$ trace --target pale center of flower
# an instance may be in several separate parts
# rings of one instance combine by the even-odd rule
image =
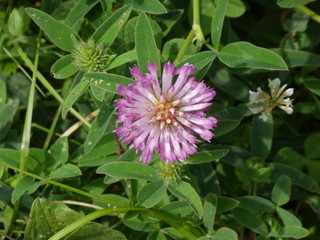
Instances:
[[[179,112],[177,107],[178,101],[168,101],[165,99],[161,99],[152,107],[151,108],[154,114],[154,120],[159,121],[162,127],[166,125],[172,124],[175,126],[177,126],[178,125],[176,120],[176,117],[182,114],[183,113]]]

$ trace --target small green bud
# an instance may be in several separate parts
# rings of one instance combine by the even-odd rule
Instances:
[[[172,183],[175,183],[181,180],[181,168],[182,164],[179,162],[171,162],[165,163],[161,161],[160,163],[159,161],[159,171],[162,178],[165,184],[168,185]]]
[[[74,39],[75,43],[75,51],[73,52],[74,64],[82,70],[86,72],[101,72],[105,70],[107,66],[110,61],[109,56],[107,53],[107,50],[102,43],[97,43],[92,39],[90,38],[86,43],[82,40],[77,41],[79,40]]]

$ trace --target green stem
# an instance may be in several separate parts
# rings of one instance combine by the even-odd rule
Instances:
[[[12,216],[10,220],[9,227],[8,225],[7,231],[4,232],[7,234],[9,234],[13,232],[14,224],[16,220],[18,214],[20,203],[20,199],[21,201],[20,197],[14,204],[13,208],[13,212]]]
[[[182,59],[189,46],[192,44],[193,39],[195,35],[195,33],[193,29],[189,32],[189,33],[182,46],[174,62],[176,65],[180,62],[181,62]]]
[[[55,115],[53,120],[49,131],[44,144],[43,149],[46,150],[47,150],[49,145],[55,129],[61,113],[62,108],[62,104],[61,103]]]
[[[2,165],[6,167],[22,173],[31,177],[39,180],[62,188],[76,193],[90,198],[96,200],[112,205],[116,206],[115,210],[116,209],[127,209],[127,211],[142,211],[145,215],[162,220],[166,222],[183,234],[187,239],[193,240],[199,237],[205,233],[199,228],[195,228],[192,226],[198,224],[191,220],[187,219],[177,216],[168,214],[160,210],[154,209],[147,209],[143,207],[139,207],[137,206],[133,207],[129,207],[125,205],[108,198],[97,195],[83,191],[79,189],[71,187],[67,185],[42,177],[26,171],[21,170],[4,162],[0,161],[0,165]],[[92,215],[90,215],[86,222],[87,222],[92,220],[96,218],[91,219]],[[107,215],[106,212],[101,216]],[[75,229],[82,226],[78,225]],[[93,215],[97,217],[101,215]],[[68,232],[64,234],[68,234]]]
[[[244,227],[241,227],[240,234],[240,240],[243,240],[244,238]]]
[[[195,32],[195,35],[197,39],[197,49],[200,50],[202,46],[206,41],[205,40],[204,35],[201,28],[200,21],[200,0],[193,0],[193,25],[192,27]]]
[[[40,42],[41,34],[40,32],[37,41],[37,48],[34,63],[34,67],[31,72],[33,72],[31,85],[29,95],[24,126],[21,145],[20,159],[19,170],[19,179],[22,179],[24,175],[23,172],[27,167],[29,150],[31,134],[32,115],[33,113],[34,98],[36,82],[36,76],[39,56]],[[18,199],[14,204],[14,210],[8,229],[9,234],[12,230],[13,230],[15,221],[18,215],[19,208],[20,204],[20,199]]]
[[[312,19],[318,23],[320,23],[320,15],[319,15],[305,6],[301,5],[303,6],[299,6],[295,8],[295,9],[304,13],[310,17]]]
[[[200,0],[193,0],[193,24],[200,25]]]
[[[208,43],[205,43],[205,46],[212,51],[217,54],[218,54],[218,51],[212,46]]]
[[[73,192],[90,198],[93,199],[109,204],[122,207],[126,205],[117,202],[108,198],[93,194],[86,192],[77,188],[71,187],[69,186],[56,181],[45,178],[29,172],[22,170],[4,162],[1,162],[0,160],[0,165],[2,165],[14,170],[23,174],[39,180],[45,182],[45,183],[54,185]]]
[[[3,49],[5,52],[20,69],[28,79],[32,82],[32,78],[28,73],[21,65],[12,55],[4,46]],[[36,83],[36,87],[37,89],[42,95],[43,96],[45,97],[45,95],[38,85]]]
[[[38,124],[34,123],[32,123],[32,127],[36,128],[44,132],[49,133],[50,131],[50,129],[44,127]],[[81,145],[83,144],[73,139],[70,139],[69,137],[69,141],[75,144],[80,146]],[[58,137],[60,137],[62,134],[55,132],[53,134]]]
[[[252,196],[256,196],[257,190],[257,184],[258,183],[254,182],[252,184]]]
[[[160,210],[154,209],[147,209],[143,208],[142,210],[145,211],[144,214],[149,216],[153,218],[156,218],[162,220],[166,222],[177,230],[181,233],[188,239],[193,240],[191,239],[196,239],[206,234],[204,230],[202,228],[198,227],[196,228],[191,225],[194,223],[188,223],[185,219],[173,215],[169,215],[164,212]]]
[[[6,10],[5,18],[4,22],[6,22],[6,24],[8,20],[11,12],[12,12],[13,0],[10,0],[8,6]]]
[[[7,7],[3,23],[0,29],[0,47],[2,46],[4,41],[5,37],[3,26],[5,25],[4,23],[8,24],[7,23],[8,19],[11,12],[12,7],[13,3],[13,0],[10,0],[8,4],[8,7]]]
[[[82,218],[74,222],[61,230],[48,239],[51,240],[59,240],[81,227],[93,220],[106,215],[110,215],[112,213],[119,213],[126,212],[131,208],[133,210],[136,208],[132,207],[128,208],[129,207],[125,207],[123,208],[117,208],[113,209],[112,207],[110,210],[110,208],[99,210],[89,214]]]
[[[13,231],[12,232],[12,233],[23,234],[25,233],[25,231],[19,230],[15,230]],[[0,233],[5,233],[5,230],[0,229]],[[0,234],[0,236],[1,236],[1,235]]]
[[[33,112],[34,100],[36,81],[36,76],[38,71],[37,67],[38,67],[39,54],[40,44],[41,33],[39,33],[38,41],[37,44],[37,48],[35,57],[34,66],[32,70],[33,74],[32,75],[32,80],[29,95],[28,103],[26,112],[26,116],[25,120],[21,146],[20,164],[20,168],[21,170],[25,170],[27,169],[27,165],[29,150],[31,134],[32,116]],[[24,176],[23,175],[20,171],[20,177]]]
[[[204,44],[206,44],[206,41],[203,34],[200,23],[200,0],[193,0],[193,22],[192,29],[189,33],[174,62],[176,64],[178,64],[182,59],[185,53],[189,46],[190,45],[191,45],[194,38],[195,36],[197,40],[197,43],[196,48],[198,52]],[[209,46],[207,47],[215,52],[217,51],[212,47]]]
[[[124,213],[130,211],[148,212],[150,210],[139,207],[133,207],[129,206],[131,207],[113,208],[108,208],[96,211],[87,215],[84,217],[74,222],[61,230],[51,237],[49,240],[59,240],[83,226],[91,221],[104,216],[114,214]],[[175,223],[173,227],[174,227],[184,235],[187,239],[192,240],[199,238],[191,232],[180,223]],[[170,223],[173,220],[169,220]]]

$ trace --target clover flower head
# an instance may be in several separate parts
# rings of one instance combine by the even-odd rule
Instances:
[[[211,131],[217,124],[217,119],[211,116],[207,117],[204,112],[213,104],[209,102],[215,97],[216,93],[212,88],[207,87],[204,82],[198,82],[191,76],[196,70],[193,65],[186,63],[178,70],[173,63],[168,62],[164,65],[161,84],[158,78],[158,66],[154,63],[148,63],[147,68],[150,73],[142,74],[138,67],[134,67],[130,69],[131,74],[136,80],[128,86],[124,85],[118,85],[118,94],[124,96],[124,98],[116,100],[116,107],[119,117],[116,123],[123,123],[114,132],[127,144],[132,143],[131,148],[133,147],[138,151],[142,151],[140,161],[146,164],[150,162],[153,153],[157,148],[162,161],[166,163],[178,160],[182,161],[195,152],[197,147],[195,143],[199,141],[193,133],[196,133],[205,140],[210,141],[213,136]]]
[[[268,86],[270,90],[270,94],[266,93],[267,92],[262,91],[259,86],[256,92],[249,91],[249,101],[250,99],[249,105],[249,109],[255,114],[261,113],[260,118],[266,121],[274,108],[277,106],[283,110],[288,114],[291,114],[293,111],[292,101],[289,97],[295,92],[293,88],[284,89],[288,86],[286,84],[280,87],[281,83],[279,77],[273,80],[269,80],[269,84]]]

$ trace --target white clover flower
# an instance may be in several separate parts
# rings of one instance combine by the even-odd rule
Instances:
[[[286,84],[280,87],[281,83],[279,77],[273,80],[269,80],[269,84],[268,86],[270,89],[270,95],[266,92],[262,91],[260,87],[258,87],[257,92],[249,91],[249,109],[255,114],[261,113],[260,118],[265,121],[267,120],[273,109],[277,106],[283,110],[288,114],[292,114],[293,110],[292,101],[289,97],[293,95],[295,89],[291,88],[285,89],[287,85]]]

